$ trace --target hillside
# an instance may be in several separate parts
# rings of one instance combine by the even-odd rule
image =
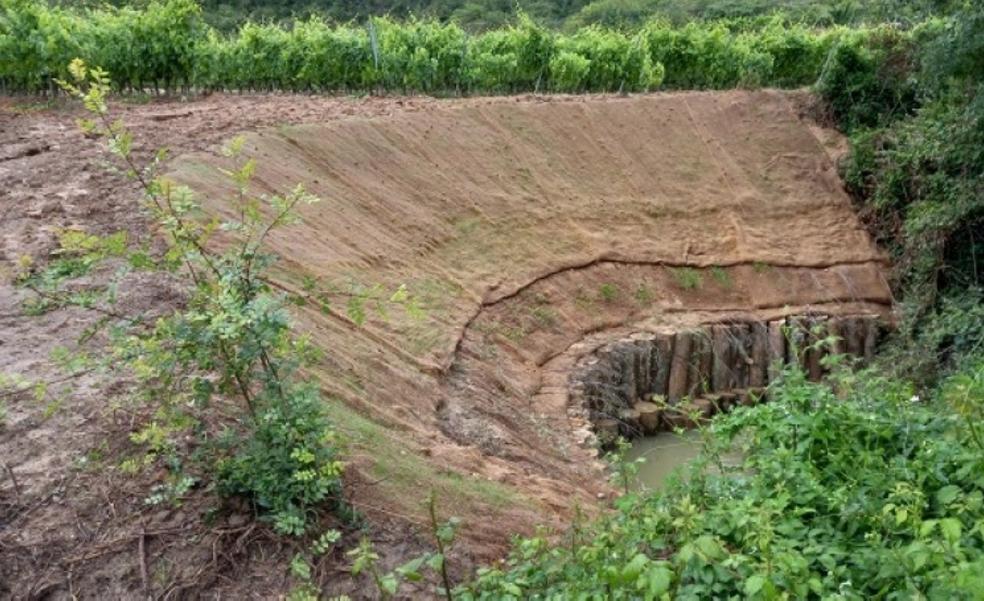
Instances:
[[[576,502],[587,507],[608,490],[601,462],[576,434],[588,423],[569,413],[566,377],[579,356],[631,332],[674,330],[735,319],[765,320],[806,313],[886,315],[892,299],[884,279],[885,257],[873,247],[840,188],[830,153],[839,152],[839,139],[798,116],[799,96],[775,92],[642,95],[636,98],[572,97],[450,101],[359,101],[215,98],[177,106],[158,104],[126,109],[126,121],[181,142],[173,151],[203,149],[174,160],[172,177],[211,199],[228,191],[215,148],[248,118],[295,122],[248,135],[245,152],[257,158],[256,192],[300,182],[326,200],[303,211],[303,222],[273,235],[278,283],[294,294],[342,305],[352,287],[403,284],[421,301],[422,318],[396,313],[356,326],[342,314],[323,314],[314,299],[295,309],[301,326],[320,347],[334,349],[315,373],[329,395],[341,401],[334,414],[348,448],[352,505],[378,517],[405,516],[404,528],[420,518],[422,492],[432,488],[466,523],[463,549],[487,558],[501,552],[511,532],[532,532],[533,524],[564,519]],[[119,215],[127,215],[127,187],[113,193],[114,204],[88,190],[108,190],[113,180],[88,168],[69,168],[83,179],[46,176],[92,154],[69,158],[82,138],[68,129],[47,147],[14,159],[7,184],[26,212],[11,217],[6,256],[39,251],[54,240],[37,236],[55,220],[95,231],[120,227]],[[33,430],[31,413],[11,413],[6,455],[15,463],[25,495],[46,494],[47,469],[22,463],[71,412],[61,410],[24,442],[15,433]],[[57,312],[41,317],[52,327],[14,320],[9,323],[24,343],[11,348],[3,371],[27,371],[66,335]],[[20,544],[58,548],[62,534],[45,533],[46,511],[19,519]],[[9,131],[54,131],[44,117],[27,114],[12,119]],[[127,303],[149,303],[167,288],[145,281]],[[704,284],[690,290],[673,275],[685,267],[702,271]],[[69,455],[90,436],[83,427],[57,447]],[[27,213],[31,198],[67,198],[41,213]],[[76,497],[92,520],[117,520]],[[710,276],[713,267],[725,270],[726,280]],[[137,219],[130,229],[139,238],[144,227]],[[496,525],[504,519],[514,524],[507,533]],[[367,491],[357,482],[377,482]],[[22,181],[15,173],[35,173]]]
[[[216,29],[194,0],[168,0],[137,8],[62,9],[48,3],[0,0],[0,350],[0,596],[14,598],[552,599],[867,598],[977,599],[984,595],[984,432],[984,270],[984,105],[982,98],[984,11],[970,4],[898,2],[898,17],[842,15],[688,21],[688,15],[611,29],[527,16],[492,30],[434,19],[380,17],[340,25],[317,17]],[[672,475],[640,488],[634,451],[659,440],[702,450]],[[675,6],[708,18],[719,10],[758,15],[772,4],[695,2]],[[615,8],[648,20],[649,9],[621,3]]]

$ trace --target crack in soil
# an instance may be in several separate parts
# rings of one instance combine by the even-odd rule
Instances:
[[[809,263],[803,262],[788,262],[741,260],[710,263],[679,261],[633,259],[620,257],[615,253],[604,253],[589,260],[561,266],[534,277],[508,292],[489,298],[495,287],[490,288],[486,293],[483,301],[460,329],[452,352],[449,357],[439,369],[442,376],[446,376],[458,359],[463,341],[468,331],[485,310],[514,298],[539,283],[566,273],[581,271],[605,264],[650,267],[661,267],[673,269],[684,268],[732,267],[761,265],[771,269],[778,268],[828,269],[845,266],[868,265],[888,266],[888,260],[883,257],[845,261]],[[880,296],[855,296],[823,301],[823,304],[835,304],[845,302],[868,302],[890,306],[891,302]],[[778,303],[732,308],[720,308],[712,310],[722,312],[755,309],[763,310],[783,307],[785,303]],[[687,308],[668,311],[687,312]]]

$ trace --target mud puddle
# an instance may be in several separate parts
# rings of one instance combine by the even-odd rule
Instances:
[[[651,491],[663,490],[668,478],[676,469],[685,465],[700,454],[702,442],[698,431],[688,431],[681,434],[673,432],[663,432],[633,440],[626,457],[630,462],[638,458],[645,458],[645,462],[639,465],[637,477],[637,487]]]
[[[681,433],[673,432],[664,432],[635,439],[626,455],[628,462],[640,458],[645,458],[645,462],[641,463],[636,478],[636,489],[651,492],[659,492],[666,487],[675,471],[679,469],[681,477],[685,474],[687,464],[699,456],[703,443],[699,430],[689,430]],[[725,469],[741,464],[741,453],[730,451],[722,458]],[[710,471],[718,472],[713,466]]]

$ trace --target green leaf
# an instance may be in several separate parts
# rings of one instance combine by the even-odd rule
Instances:
[[[506,582],[501,585],[504,591],[508,593],[517,597],[522,597],[523,593],[522,589],[514,583],[510,582]]]
[[[704,535],[699,537],[694,541],[697,548],[706,558],[711,560],[716,559],[722,556],[723,552],[720,545],[714,537],[709,535]]]
[[[401,284],[397,290],[393,294],[390,298],[390,302],[399,303],[405,302],[409,298],[409,294],[407,288],[405,284]]]
[[[744,586],[744,591],[746,595],[751,596],[756,594],[762,589],[768,579],[764,575],[755,574],[746,579]]]
[[[424,562],[427,556],[420,556],[402,565],[395,570],[400,576],[409,581],[415,582],[421,580],[422,576],[420,573],[420,569]]]
[[[379,585],[381,589],[390,595],[395,595],[398,590],[399,582],[395,575],[391,574],[387,574],[379,579]]]
[[[909,559],[912,563],[912,569],[915,571],[919,571],[926,565],[930,558],[931,554],[926,545],[920,542],[915,542],[907,549],[906,553]]]
[[[925,537],[930,535],[936,526],[938,522],[935,520],[924,520],[920,526],[919,533],[921,537]]]
[[[628,582],[636,581],[650,560],[646,555],[639,553],[634,556],[623,568],[621,572],[621,577],[623,581]]]
[[[307,561],[300,553],[295,555],[290,564],[291,573],[300,580],[310,580],[311,577],[310,566]]]
[[[645,579],[649,582],[647,590],[649,598],[655,598],[668,592],[672,581],[673,573],[665,567],[661,566],[654,566],[649,569]]]
[[[946,485],[938,491],[936,496],[939,503],[945,506],[955,501],[962,492],[960,487],[953,485]]]
[[[959,540],[961,536],[962,526],[960,520],[953,518],[944,518],[939,521],[941,531],[945,539],[951,544],[956,544]]]
[[[439,553],[435,553],[429,557],[426,561],[428,567],[435,571],[440,571],[442,567],[444,562],[444,558],[443,554]]]

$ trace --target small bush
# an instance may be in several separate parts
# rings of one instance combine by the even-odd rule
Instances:
[[[871,127],[888,122],[898,115],[910,113],[916,107],[916,90],[909,76],[915,59],[910,39],[895,30],[885,28],[876,31],[870,36],[845,38],[835,45],[825,63],[816,84],[817,91],[826,99],[832,112],[844,129],[849,131],[862,127]]]
[[[300,536],[309,522],[309,512],[331,498],[339,499],[342,464],[338,461],[333,430],[324,409],[324,402],[314,384],[293,387],[283,398],[277,396],[257,400],[261,407],[256,422],[230,458],[220,463],[218,477],[220,492],[229,495],[243,495],[254,500],[263,511],[269,513],[278,532]]]
[[[232,403],[238,426],[227,431],[218,450],[204,437],[197,467],[206,472],[216,469],[219,493],[246,496],[282,533],[300,535],[306,530],[312,510],[339,494],[342,464],[337,460],[333,431],[317,385],[300,377],[299,370],[319,356],[305,339],[292,335],[287,296],[274,293],[264,277],[274,258],[264,251],[265,235],[296,220],[296,206],[318,201],[299,186],[284,195],[256,197],[249,191],[256,164],[241,157],[245,138],[236,138],[223,150],[236,167],[227,172],[236,191],[231,199],[241,220],[222,223],[221,229],[241,236],[244,243],[229,245],[222,252],[209,249],[208,239],[218,226],[200,218],[203,209],[189,190],[178,188],[155,174],[156,161],[146,169],[136,166],[130,152],[132,135],[121,122],[109,120],[106,98],[110,85],[105,73],[77,60],[70,65],[71,81],[61,83],[65,90],[83,102],[95,119],[81,123],[87,132],[106,138],[111,153],[143,187],[150,213],[169,248],[161,257],[150,257],[142,248],[130,250],[122,237],[62,236],[63,261],[52,264],[51,271],[25,279],[35,292],[66,303],[88,306],[70,294],[59,295],[58,284],[109,255],[126,257],[128,263],[185,277],[187,300],[181,308],[148,324],[139,318],[117,317],[112,333],[113,351],[108,363],[136,378],[145,399],[155,408],[153,421],[130,438],[148,450],[144,462],[164,461],[171,472],[168,485],[151,496],[157,503],[178,498],[197,480],[184,474],[175,439],[189,431],[208,432],[203,412],[215,402]],[[353,296],[361,313],[372,292]],[[392,298],[406,300],[407,292],[402,287]],[[113,301],[112,286],[100,300]],[[139,461],[129,463],[139,470]]]
[[[672,275],[677,285],[684,289],[688,290],[697,289],[702,285],[703,281],[701,274],[696,269],[686,267],[676,268],[671,270]]]
[[[613,302],[619,297],[619,290],[616,285],[609,283],[605,283],[599,286],[598,295],[603,302],[609,303]]]
[[[584,89],[590,68],[591,60],[573,52],[562,50],[551,59],[550,66],[550,75],[554,91],[574,93]]]

